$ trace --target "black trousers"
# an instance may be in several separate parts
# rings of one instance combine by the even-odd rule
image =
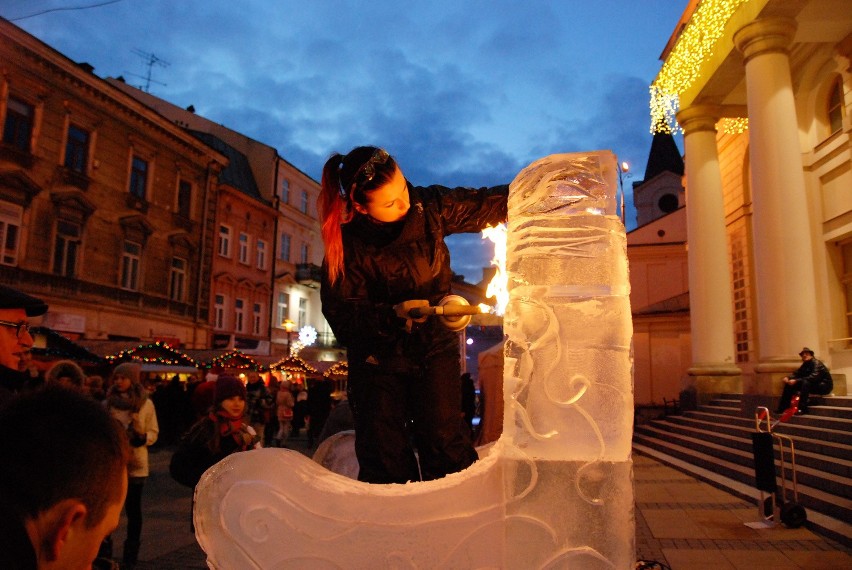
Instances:
[[[825,382],[813,383],[805,379],[795,379],[792,384],[785,383],[778,406],[777,413],[781,414],[785,410],[790,406],[793,396],[798,392],[800,397],[798,409],[804,412],[808,412],[809,400],[809,396],[811,392],[820,395],[824,395],[829,394],[832,388]]]
[[[374,364],[349,360],[349,396],[355,422],[356,438],[356,453],[360,467],[359,480],[374,483],[404,483],[411,481],[438,479],[450,473],[461,471],[477,460],[478,456],[471,442],[470,433],[462,415],[459,355],[455,349],[415,361],[399,357],[391,362]]]
[[[127,496],[125,500],[124,508],[127,519],[127,541],[138,543],[140,541],[142,525],[142,512],[141,503],[143,487],[147,477],[129,477]]]

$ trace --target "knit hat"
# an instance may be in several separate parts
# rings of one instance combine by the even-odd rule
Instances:
[[[130,379],[133,384],[136,384],[140,381],[141,365],[133,362],[127,362],[119,364],[115,367],[112,373],[113,380],[116,376],[121,375]]]
[[[245,384],[239,379],[233,376],[221,375],[216,381],[215,398],[215,403],[218,404],[226,399],[238,396],[246,400],[247,394]]]

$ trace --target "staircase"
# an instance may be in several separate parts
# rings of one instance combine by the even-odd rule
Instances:
[[[749,500],[754,500],[760,493],[755,487],[754,459],[751,436],[756,430],[753,412],[742,410],[742,395],[725,393],[697,410],[668,416],[635,427],[633,441],[635,451],[650,455],[663,462],[687,471],[712,484]],[[811,397],[810,413],[776,425],[773,432],[790,436],[794,440],[796,465],[798,502],[807,509],[808,517],[807,528],[852,547],[852,413],[852,397]],[[792,499],[792,484],[787,482],[788,499]],[[776,467],[779,454],[776,444]]]

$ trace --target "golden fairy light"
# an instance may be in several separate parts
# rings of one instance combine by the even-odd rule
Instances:
[[[509,299],[508,284],[508,278],[506,270],[507,231],[507,227],[505,223],[501,223],[496,226],[489,226],[482,231],[482,239],[490,239],[494,244],[494,256],[491,261],[491,265],[496,268],[494,276],[488,285],[486,292],[486,298],[496,297],[496,304],[493,308],[493,312],[498,315],[503,315]]]
[[[712,54],[723,34],[727,23],[739,7],[752,0],[703,0],[699,4],[666,60],[661,70],[650,87],[651,132],[676,132],[678,128],[675,117],[679,104],[679,96],[692,86],[701,74],[701,65]]]

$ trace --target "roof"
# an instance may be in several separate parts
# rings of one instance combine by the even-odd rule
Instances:
[[[196,130],[188,130],[192,135],[228,158],[229,162],[228,166],[219,173],[219,182],[228,185],[253,198],[264,203],[269,204],[261,195],[246,155],[214,135]]]
[[[652,143],[644,176],[644,180],[649,180],[663,172],[672,172],[682,176],[684,173],[684,164],[682,156],[676,145],[674,138],[670,133],[655,133],[653,137]]]

